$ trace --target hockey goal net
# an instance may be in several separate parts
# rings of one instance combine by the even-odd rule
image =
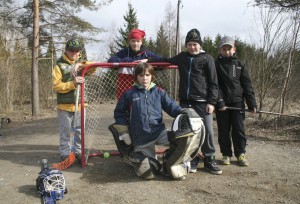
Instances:
[[[98,156],[102,157],[105,152],[109,152],[111,156],[119,155],[113,137],[108,129],[109,125],[114,123],[114,111],[117,101],[117,92],[124,87],[119,87],[133,82],[131,80],[118,83],[118,68],[127,67],[133,67],[137,63],[94,63],[87,66],[82,72],[82,76],[85,76],[85,81],[81,88],[81,105],[85,102],[89,104],[81,110],[82,144],[82,154],[84,158],[82,161],[82,167],[85,167],[90,157]],[[172,99],[176,97],[176,67],[168,63],[151,63],[155,69],[155,74],[154,83],[166,90]],[[90,69],[95,69],[92,74],[88,74]]]

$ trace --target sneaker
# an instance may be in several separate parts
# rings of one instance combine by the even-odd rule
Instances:
[[[249,164],[248,160],[246,159],[245,154],[241,154],[237,159],[240,166],[248,166]]]
[[[230,157],[228,156],[223,156],[220,162],[222,165],[230,165]]]
[[[191,159],[190,166],[191,164],[190,173],[196,173],[197,171],[197,167],[199,162],[199,158],[200,159],[198,155],[192,160]]]
[[[222,174],[222,170],[218,167],[213,157],[205,157],[204,162],[204,168],[208,171],[213,174],[218,175]]]

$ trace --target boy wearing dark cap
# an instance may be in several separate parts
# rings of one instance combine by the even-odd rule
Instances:
[[[110,62],[148,62],[163,61],[163,58],[160,57],[142,47],[143,39],[146,35],[146,34],[143,30],[137,29],[132,29],[130,32],[128,37],[129,41],[129,47],[123,49],[118,52],[107,61]],[[133,85],[134,81],[133,73],[134,69],[133,67],[123,67],[118,70],[119,74],[118,73],[117,84],[117,99],[119,99],[123,93],[127,90]]]
[[[249,74],[245,65],[236,57],[236,50],[235,41],[232,37],[226,36],[221,39],[220,48],[220,54],[216,61],[215,61],[218,79],[219,89],[218,109],[216,113],[218,128],[218,139],[221,152],[223,156],[221,162],[224,165],[229,165],[232,155],[233,157],[232,146],[233,143],[234,154],[240,166],[248,166],[249,163],[245,156],[246,141],[244,125],[245,112],[239,111],[226,111],[226,106],[235,107],[244,109],[245,105],[244,101],[246,100],[247,106],[254,114],[257,108],[254,92]]]
[[[202,49],[202,42],[200,34],[197,29],[192,29],[187,34],[185,43],[187,51],[182,52],[168,60],[169,62],[178,66],[180,78],[179,92],[180,104],[181,108],[193,108],[203,120],[205,126],[206,132],[205,140],[201,150],[204,155],[204,168],[213,174],[222,174],[221,169],[215,164],[215,152],[213,126],[213,119],[212,114],[214,110],[214,105],[217,103],[218,89],[217,75],[213,58]],[[197,156],[191,163],[191,172],[196,172],[198,163],[200,158]]]
[[[57,94],[57,98],[58,118],[60,125],[60,145],[59,150],[61,158],[61,161],[63,161],[69,156],[71,149],[70,141],[70,137],[72,130],[72,124],[76,122],[76,129],[74,141],[75,153],[76,157],[80,162],[81,158],[81,137],[80,114],[80,104],[78,110],[78,116],[75,121],[74,115],[75,109],[75,90],[77,87],[77,85],[84,82],[84,77],[78,76],[73,76],[72,72],[82,69],[87,62],[83,62],[80,57],[80,53],[83,48],[82,43],[76,39],[72,39],[67,41],[64,54],[59,58],[56,65],[53,70],[53,88]]]

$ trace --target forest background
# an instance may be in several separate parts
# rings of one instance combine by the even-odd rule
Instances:
[[[100,42],[97,38],[97,33],[106,32],[103,28],[94,27],[91,23],[75,14],[84,9],[95,11],[112,2],[112,0],[91,1],[73,0],[56,1],[52,0],[26,0],[21,7],[15,0],[0,0],[0,69],[1,73],[0,80],[0,89],[2,96],[0,102],[1,116],[8,116],[15,111],[19,111],[31,105],[31,115],[38,118],[40,113],[40,108],[47,109],[55,107],[55,95],[53,91],[51,78],[56,59],[63,53],[63,46],[67,39],[74,38],[80,38],[83,43]],[[239,58],[246,62],[253,82],[259,109],[291,114],[299,114],[299,110],[294,108],[294,104],[299,103],[300,53],[299,39],[300,17],[300,3],[295,0],[278,1],[274,0],[257,0],[249,2],[249,6],[257,7],[259,12],[256,17],[256,21],[262,32],[257,33],[253,42],[244,42],[236,35],[237,45],[237,51]],[[161,56],[167,57],[174,56],[178,50],[176,46],[177,16],[176,9],[170,5],[166,10],[165,18],[162,20],[155,38],[146,38],[144,42],[145,47]],[[107,42],[107,56],[114,54],[117,50],[128,46],[128,34],[131,29],[139,27],[139,20],[137,16],[137,11],[129,1],[127,10],[124,16],[124,25],[119,28],[117,33],[111,33],[111,39]],[[203,36],[203,49],[217,59],[218,54],[218,47],[222,34],[215,36]],[[36,13],[37,3],[39,8],[38,19],[39,32],[34,35],[34,14]],[[88,53],[84,50],[82,54],[89,61]],[[37,38],[39,43],[37,47],[32,46]],[[34,49],[38,52],[37,57],[33,57]],[[180,49],[185,50],[184,44],[180,43]],[[34,71],[37,71],[37,78],[33,78]],[[37,64],[33,66],[35,59]],[[35,83],[37,88],[34,88]]]

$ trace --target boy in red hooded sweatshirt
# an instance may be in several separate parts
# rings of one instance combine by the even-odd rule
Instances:
[[[163,61],[163,58],[145,49],[142,44],[143,44],[143,39],[146,35],[144,31],[139,29],[132,29],[130,32],[128,37],[129,41],[129,47],[123,49],[119,51],[113,56],[109,58],[108,62],[148,62]],[[134,68],[132,67],[124,67],[119,69],[119,72],[117,80],[117,99],[119,99],[123,93],[127,90],[133,85],[134,81],[133,72]]]

